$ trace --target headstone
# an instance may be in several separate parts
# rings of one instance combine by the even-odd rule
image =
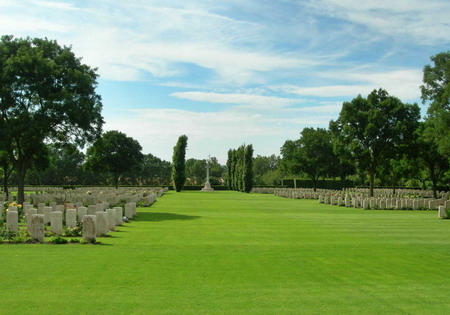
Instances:
[[[364,198],[363,201],[363,209],[367,210],[370,209],[369,204],[369,200],[366,198]]]
[[[76,227],[77,221],[77,210],[75,209],[67,209],[66,212],[66,226],[73,228]]]
[[[96,221],[97,223],[97,236],[106,235],[108,230],[107,228],[108,220],[107,213],[103,211],[97,211],[95,215],[96,215],[97,219]]]
[[[445,206],[439,206],[438,211],[438,218],[447,218],[447,216]]]
[[[136,216],[137,212],[136,206],[136,202],[132,202],[130,203],[132,207],[132,215],[133,217]]]
[[[82,218],[83,224],[83,239],[89,242],[95,242],[96,238],[96,216],[94,215],[86,215]]]
[[[90,215],[95,215],[95,213],[97,210],[97,206],[95,205],[89,205],[87,210],[87,214]]]
[[[114,207],[114,208],[116,211],[115,216],[116,214],[116,225],[122,225],[123,212],[122,207]]]
[[[51,222],[51,219],[52,207],[44,207],[43,210],[44,220],[44,224],[47,224]]]
[[[43,203],[38,203],[38,207],[37,211],[38,209],[38,214],[44,214],[44,210],[43,210],[45,206],[45,204]]]
[[[61,235],[62,233],[62,218],[63,213],[59,211],[55,211],[51,212],[51,232],[55,233],[57,235]]]
[[[56,205],[55,210],[53,211],[58,211],[62,213],[64,213],[65,208],[64,205]]]
[[[106,211],[108,219],[108,229],[111,231],[115,231],[116,221],[115,215],[116,211],[115,209],[107,209]]]
[[[15,211],[8,210],[6,216],[6,226],[8,231],[16,232],[17,234],[18,230],[18,213],[19,212]]]
[[[87,208],[85,207],[78,207],[77,209],[78,217],[78,221],[81,222],[82,222],[84,216],[87,215]]]
[[[32,213],[30,223],[31,221],[30,228],[30,235],[33,240],[36,240],[42,243],[44,240],[45,233],[44,216],[43,214],[33,214]]]
[[[30,231],[31,231],[31,225],[32,219],[32,215],[37,214],[37,209],[33,208],[29,210],[28,209],[28,214],[26,215],[27,225],[27,230]]]
[[[130,203],[126,203],[125,206],[125,216],[129,219],[133,218],[132,217],[132,205]]]

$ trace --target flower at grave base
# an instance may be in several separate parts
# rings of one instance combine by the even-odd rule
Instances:
[[[18,208],[22,208],[22,204],[18,204],[17,206]]]

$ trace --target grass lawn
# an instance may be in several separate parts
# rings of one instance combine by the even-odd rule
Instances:
[[[249,194],[221,191],[211,193],[193,192],[177,193],[170,191],[150,208],[138,209],[137,220],[121,228],[110,237],[101,239],[103,245],[0,245],[0,314],[61,314],[65,313],[120,314],[171,313],[190,314],[297,314],[301,313],[366,314],[450,314],[450,220],[438,220],[436,212],[420,211],[367,211],[319,204],[315,201],[284,199],[270,195]]]

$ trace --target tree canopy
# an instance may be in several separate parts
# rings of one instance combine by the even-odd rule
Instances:
[[[97,71],[82,63],[73,53],[70,47],[62,47],[52,40],[35,38],[15,38],[11,36],[2,36],[0,42],[0,147],[6,151],[17,172],[19,189],[18,200],[21,204],[24,199],[24,181],[26,172],[44,147],[44,141],[70,142],[82,145],[87,141],[91,141],[100,135],[103,122],[101,114],[102,105],[100,96],[94,91],[97,85]]]
[[[184,186],[186,181],[185,158],[188,138],[185,134],[179,137],[175,146],[173,149],[172,166],[172,172],[171,176],[174,189],[178,192],[180,192]]]
[[[423,102],[430,101],[430,106],[428,110],[428,115],[427,119],[431,122],[427,127],[427,129],[435,134],[435,138],[434,140],[440,153],[450,156],[450,51],[446,51],[432,56],[431,59],[434,64],[425,66],[423,72],[423,85],[421,86],[422,100]]]
[[[121,175],[139,164],[143,158],[143,154],[141,153],[142,147],[137,141],[121,132],[115,130],[104,133],[87,151],[87,164],[91,169],[106,172],[113,176],[114,183],[117,189]]]
[[[358,168],[362,171],[367,171],[369,175],[370,191],[372,197],[375,176],[383,163],[396,155],[400,146],[406,143],[412,142],[420,115],[419,107],[415,104],[404,104],[397,98],[389,95],[384,89],[374,90],[366,99],[359,95],[350,102],[344,102],[343,106],[338,119],[330,122],[330,129],[333,133],[335,138],[335,144],[346,151],[348,156],[356,163]]]

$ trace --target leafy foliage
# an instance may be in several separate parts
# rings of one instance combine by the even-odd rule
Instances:
[[[96,138],[100,134],[103,121],[101,114],[102,105],[100,96],[95,93],[97,75],[95,70],[84,64],[73,53],[70,47],[61,47],[54,41],[36,38],[16,39],[11,36],[2,36],[0,42],[0,107],[0,136],[2,149],[6,150],[18,174],[19,195],[18,196],[20,204],[24,198],[24,180],[27,171],[45,147],[45,141],[72,142],[81,145]]]
[[[121,132],[113,130],[103,134],[101,138],[96,141],[93,146],[88,149],[87,154],[87,166],[93,170],[102,171],[112,174],[116,188],[117,188],[121,175],[139,164],[142,160],[143,156],[141,152],[142,148],[137,141]]]
[[[185,158],[188,138],[185,134],[179,137],[179,138],[173,150],[172,167],[172,174],[171,174],[173,186],[176,191],[179,192],[181,191],[185,183],[186,179],[185,162]]]

